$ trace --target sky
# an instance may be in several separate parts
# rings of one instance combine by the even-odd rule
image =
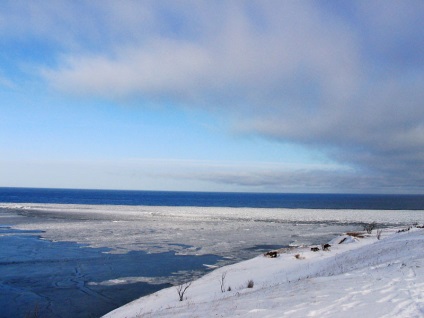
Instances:
[[[420,0],[296,1],[242,1],[162,0],[158,1],[104,0],[42,0],[38,1],[0,0],[0,187],[31,187],[200,191],[343,193],[424,193],[424,2]]]

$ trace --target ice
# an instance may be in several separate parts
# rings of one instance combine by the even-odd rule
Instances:
[[[376,222],[381,226],[409,224],[424,221],[423,211],[399,210],[382,211],[378,210],[327,210],[293,209],[191,207],[118,206],[112,205],[16,204],[0,204],[0,213],[13,218],[14,228],[22,230],[41,230],[43,238],[53,241],[69,241],[85,244],[91,247],[105,247],[111,249],[110,253],[126,253],[130,251],[144,251],[151,253],[174,251],[181,255],[195,255],[212,254],[239,259],[255,256],[255,246],[266,245],[300,245],[317,244],[324,240],[330,239],[336,235],[349,230],[362,229],[362,224]]]
[[[331,251],[312,252],[308,249],[297,249],[281,254],[276,258],[267,258],[261,255],[249,260],[221,268],[192,282],[186,292],[182,301],[178,298],[175,288],[168,288],[130,303],[107,314],[104,318],[157,317],[292,317],[403,317],[422,317],[424,312],[424,259],[422,251],[424,240],[424,229],[413,228],[400,234],[396,229],[385,229],[382,239],[378,240],[375,235],[367,235],[351,243],[332,246]],[[254,280],[254,288],[248,288],[246,282],[250,279]],[[301,253],[303,257],[297,258],[295,253]],[[222,289],[222,285],[231,289]]]
[[[116,306],[126,299],[155,291],[169,284],[175,284],[198,277],[216,267],[255,257],[267,249],[325,243],[343,232],[361,230],[363,223],[377,222],[379,228],[391,225],[409,225],[416,222],[424,224],[423,211],[327,210],[285,209],[177,207],[38,204],[0,204],[2,254],[6,261],[14,261],[14,266],[3,266],[5,283],[0,284],[0,294],[3,298],[3,304],[9,304],[10,310],[23,309],[22,315],[37,302],[45,310],[52,310],[56,313],[68,313],[68,317],[76,317],[82,312],[81,305],[84,301],[95,317],[100,315],[93,309],[112,310],[106,306]],[[53,267],[45,266],[46,260],[60,263],[59,271],[53,274]],[[70,308],[65,299],[73,299]],[[168,268],[179,260],[174,270]],[[198,262],[192,266],[188,263],[194,259]],[[160,272],[165,268],[169,269],[168,273]],[[17,316],[15,310],[8,316]],[[3,308],[3,316],[9,312]],[[29,290],[35,286],[39,289]],[[24,273],[24,277],[16,276]]]
[[[55,242],[38,239],[39,231],[22,231],[5,227],[0,229],[4,235],[0,237],[0,318],[36,316],[30,313],[37,309],[40,317],[82,318],[87,317],[97,317],[136,298],[153,292],[190,277],[199,277],[207,270],[202,268],[204,263],[215,264],[220,258],[212,255],[198,256],[175,256],[173,252],[153,254],[147,254],[141,251],[133,251],[123,254],[109,254],[105,248],[88,248],[72,242]]]

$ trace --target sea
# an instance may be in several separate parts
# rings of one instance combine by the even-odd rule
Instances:
[[[321,244],[346,231],[362,230],[365,224],[376,223],[377,228],[382,229],[393,226],[406,226],[424,223],[424,195],[418,195],[234,193],[53,189],[18,188],[0,188],[0,317],[98,317],[133,300],[167,287],[171,287],[204,275],[215,268],[252,258],[272,249]]]

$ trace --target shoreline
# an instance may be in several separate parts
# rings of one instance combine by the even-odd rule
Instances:
[[[286,315],[293,317],[302,317],[318,315],[324,317],[360,316],[370,312],[376,312],[372,316],[403,317],[420,316],[424,314],[424,256],[421,250],[424,243],[424,228],[385,228],[379,240],[375,230],[370,234],[364,233],[362,238],[345,235],[339,236],[330,241],[330,251],[313,252],[307,247],[280,251],[277,258],[270,258],[260,255],[252,259],[219,268],[194,281],[187,289],[183,301],[179,301],[176,287],[167,288],[129,303],[103,316],[105,318],[136,317],[199,317],[218,315],[226,316],[279,317]],[[248,281],[253,281],[253,287],[248,289]]]
[[[22,204],[19,208],[13,206],[5,216],[16,219],[20,225],[15,227],[21,230],[30,230],[43,224],[43,238],[54,242],[70,241],[92,247],[99,248],[118,246],[121,251],[131,250],[135,247],[156,252],[164,249],[179,248],[178,255],[197,255],[206,251],[215,251],[232,255],[241,251],[245,247],[281,244],[283,239],[287,239],[287,244],[294,242],[307,245],[315,243],[323,243],[352,228],[341,229],[340,226],[348,225],[353,219],[358,227],[365,220],[378,220],[381,227],[411,224],[416,221],[422,222],[422,211],[394,211],[376,210],[372,211],[362,210],[324,210],[286,209],[274,210],[254,208],[215,208],[173,207],[128,206],[49,204]],[[169,296],[164,298],[164,306],[183,312],[185,309],[177,306],[193,306],[199,309],[198,296],[205,295],[204,303],[211,303],[216,307],[221,307],[221,303],[244,297],[246,293],[278,285],[283,286],[294,286],[296,273],[287,275],[278,281],[259,272],[254,267],[244,271],[254,273],[256,277],[237,277],[228,273],[225,283],[225,292],[221,291],[219,274],[208,288],[212,293],[196,287],[198,280],[187,290],[188,301],[178,302],[178,293],[173,287]],[[272,272],[270,264],[282,266],[281,270],[286,270],[283,259],[288,253],[282,253],[277,259],[263,260],[256,265],[263,270]],[[298,260],[293,264],[311,266],[313,259],[320,255],[304,250],[313,256]],[[249,289],[244,287],[251,278],[254,282],[254,289]],[[303,281],[305,276],[313,277],[314,274],[304,270],[304,276],[297,276]],[[174,244],[162,245],[157,243],[181,242],[178,246]],[[125,275],[118,275],[117,279],[127,281]],[[258,258],[260,251],[252,254],[253,260]],[[125,286],[125,281],[122,287],[127,292],[131,285]],[[230,293],[238,293],[238,298],[232,298]],[[156,307],[149,312],[159,313]],[[204,310],[199,316],[208,316]],[[0,210],[7,211],[3,203]],[[97,240],[107,234],[104,241]],[[236,263],[234,268],[245,263]],[[232,315],[229,309],[225,316]],[[326,251],[324,256],[331,256]],[[187,245],[195,247],[187,249]],[[212,273],[220,272],[220,268]],[[167,312],[159,312],[166,316]],[[231,286],[231,292],[227,290]]]

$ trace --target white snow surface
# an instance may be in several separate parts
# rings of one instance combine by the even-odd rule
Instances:
[[[219,268],[197,280],[193,281],[184,294],[184,300],[180,302],[176,287],[165,289],[134,301],[103,316],[108,318],[141,317],[424,317],[424,229],[415,228],[399,233],[399,227],[383,230],[380,241],[375,232],[360,238],[347,235],[337,237],[330,242],[330,250],[314,252],[308,247],[280,250],[277,258],[269,258],[261,255],[249,260]],[[254,282],[253,288],[246,288],[249,280]],[[343,238],[347,238],[340,244]]]
[[[98,248],[106,247],[112,249],[111,253],[125,253],[138,250],[154,253],[173,251],[181,255],[195,255],[214,254],[239,260],[254,257],[255,253],[250,253],[245,250],[257,245],[307,245],[321,242],[322,236],[327,240],[336,235],[355,228],[363,228],[358,224],[376,221],[380,227],[395,226],[424,222],[424,211],[400,210],[347,210],[307,209],[284,209],[205,207],[174,207],[50,204],[25,203],[21,204],[3,203],[0,207],[0,217],[5,216],[3,223],[12,224],[14,228],[22,230],[40,230],[44,232],[40,234],[44,239],[55,241],[70,241]],[[7,219],[14,214],[13,220]]]

